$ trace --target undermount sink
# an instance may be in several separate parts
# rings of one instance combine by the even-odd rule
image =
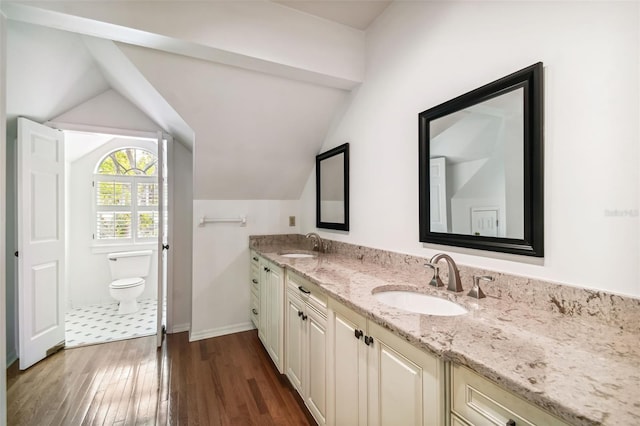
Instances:
[[[303,252],[283,252],[278,254],[281,256],[287,258],[311,258],[316,257],[316,255],[311,253]]]
[[[411,312],[429,315],[442,316],[453,316],[462,315],[468,313],[467,309],[456,303],[439,297],[431,296],[412,291],[402,290],[394,290],[390,291],[382,291],[374,293],[373,296],[380,302],[399,309]]]

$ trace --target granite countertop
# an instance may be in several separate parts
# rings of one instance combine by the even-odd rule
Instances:
[[[315,258],[295,259],[282,257],[277,253],[297,247],[279,245],[251,247],[268,259],[299,274],[317,285],[332,297],[417,346],[448,361],[463,365],[571,424],[582,425],[640,425],[640,334],[632,327],[628,330],[601,322],[572,317],[542,309],[530,303],[518,303],[507,297],[497,297],[485,290],[488,298],[477,300],[466,296],[470,283],[463,280],[464,291],[458,294],[428,286],[425,279],[406,268],[385,266],[338,254],[322,254]],[[416,314],[396,309],[377,301],[371,294],[381,289],[411,289],[452,300],[465,307],[470,313],[451,317]]]

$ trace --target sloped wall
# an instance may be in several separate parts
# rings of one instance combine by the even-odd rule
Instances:
[[[640,4],[629,2],[393,2],[367,33],[367,75],[339,125],[326,138],[323,151],[347,141],[351,142],[351,230],[348,234],[321,232],[326,237],[357,244],[428,257],[440,251],[450,252],[458,263],[579,286],[640,297],[638,196],[639,192],[639,145]],[[423,246],[418,240],[418,113],[539,61],[545,62],[545,258],[540,260],[439,246]],[[302,199],[303,232],[315,230],[314,175],[312,171]]]

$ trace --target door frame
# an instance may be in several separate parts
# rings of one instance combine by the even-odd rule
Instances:
[[[109,134],[114,136],[146,138],[157,142],[158,138],[158,132],[150,131],[141,131],[80,124],[46,121],[43,125],[64,131],[68,131]],[[173,213],[174,209],[173,200],[174,175],[173,166],[174,139],[171,135],[161,130],[163,138],[167,140],[167,146],[168,194],[169,201],[168,208],[168,245],[173,246]],[[168,296],[173,294],[173,253],[170,248],[167,252],[167,287],[165,296],[167,300],[166,317],[166,322],[165,326],[167,331],[172,330],[173,324],[173,298]],[[158,250],[158,256],[163,254]]]

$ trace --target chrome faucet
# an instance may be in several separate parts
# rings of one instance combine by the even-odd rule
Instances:
[[[316,233],[312,232],[305,235],[307,239],[311,238],[314,240],[313,243],[313,250],[316,251],[323,252],[323,243],[322,238]]]
[[[430,268],[434,271],[432,279],[429,284],[430,286],[439,287],[443,287],[444,285],[441,280],[439,276],[439,269],[438,265],[431,263],[427,263],[423,266]]]
[[[429,263],[435,265],[442,259],[446,261],[448,268],[448,281],[447,290],[455,292],[459,292],[463,291],[460,278],[459,271],[455,262],[451,257],[443,253],[439,253],[432,257]]]

